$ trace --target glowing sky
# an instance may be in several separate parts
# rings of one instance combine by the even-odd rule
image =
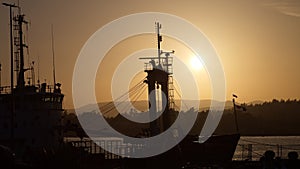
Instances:
[[[295,0],[253,0],[249,1],[231,0],[226,1],[174,0],[165,1],[151,0],[142,1],[138,0],[112,0],[108,1],[94,0],[85,1],[75,0],[53,0],[49,1],[45,0],[38,1],[27,0],[19,2],[30,23],[28,35],[30,60],[37,61],[38,55],[40,59],[40,78],[42,82],[47,78],[47,82],[52,82],[51,78],[52,68],[49,63],[51,63],[51,23],[54,27],[57,80],[63,84],[62,89],[66,96],[64,107],[68,108],[72,107],[72,83],[72,75],[76,59],[83,45],[92,34],[104,25],[122,16],[139,12],[164,12],[179,16],[189,21],[198,27],[210,40],[217,50],[223,65],[226,77],[228,100],[232,93],[237,93],[242,101],[248,102],[254,100],[289,99],[300,99],[300,2]],[[9,85],[9,58],[8,13],[8,7],[0,6],[0,61],[2,65],[2,85]],[[113,55],[112,61],[118,61],[117,57]],[[169,49],[173,46],[163,46]],[[114,54],[120,54],[119,50]],[[7,0],[6,2],[17,2]],[[155,44],[155,39],[151,43]]]

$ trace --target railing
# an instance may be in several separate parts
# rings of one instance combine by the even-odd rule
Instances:
[[[11,87],[9,86],[1,86],[0,89],[0,94],[7,94],[11,93]]]
[[[54,91],[54,85],[46,85],[45,90],[44,92],[51,93],[55,92]],[[41,92],[43,91],[41,91],[43,87],[40,85],[36,85],[37,89]]]
[[[24,87],[26,88],[27,87],[36,87],[37,91],[37,92],[41,92],[52,93],[54,92],[54,85],[48,85],[44,86],[44,87],[43,89],[42,85],[38,84],[40,85],[34,85],[36,86],[30,85],[32,86],[28,85]],[[11,86],[1,86],[0,89],[0,94],[10,94],[11,92]]]
[[[144,146],[140,144],[132,145],[134,144],[128,144],[124,143],[122,139],[109,139],[105,138],[107,139],[91,140],[85,140],[87,139],[79,140],[65,139],[65,142],[70,144],[74,147],[83,149],[86,152],[90,154],[103,154],[104,158],[107,159],[119,159],[125,157],[129,157],[134,153],[140,149]],[[118,155],[115,154],[120,154],[123,156],[122,157]],[[105,146],[105,149],[101,148]],[[109,152],[105,150],[109,150],[111,152]]]
[[[163,65],[162,70],[170,74],[173,74],[173,71],[172,64],[167,64],[163,63]],[[145,71],[149,71],[153,70],[153,65],[150,63],[144,63],[144,69]]]
[[[298,152],[299,155],[300,153],[300,144],[289,144],[285,145],[281,144],[238,144],[234,155],[233,160],[243,160],[256,161],[260,160],[260,158],[264,156],[264,153],[268,150],[270,150],[274,152],[276,157],[283,159],[285,159],[288,157],[288,153],[292,151],[294,151]]]

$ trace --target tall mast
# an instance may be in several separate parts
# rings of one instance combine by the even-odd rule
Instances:
[[[56,77],[55,73],[56,75],[55,70],[55,60],[54,45],[54,37],[53,28],[53,24],[51,25],[51,29],[52,43],[52,54],[53,68],[53,80],[54,86],[53,86],[55,89],[56,81]]]
[[[233,94],[233,100],[232,98],[233,106],[234,114],[235,122],[236,132],[239,133],[239,129],[237,117],[236,108],[235,98],[237,98],[237,95]]]
[[[2,3],[4,6],[8,6],[10,10],[10,44],[11,62],[11,119],[10,123],[11,127],[10,134],[11,143],[11,147],[14,151],[14,118],[15,114],[14,105],[14,90],[13,92],[14,84],[14,75],[13,77],[14,71],[14,64],[13,45],[13,29],[12,24],[13,18],[12,9],[18,7],[16,8],[20,8],[14,4]]]
[[[37,62],[38,66],[37,64],[38,70],[37,69],[38,73],[37,71],[38,77],[37,82],[39,87],[40,85],[40,63],[39,54],[38,56],[38,64]]]
[[[13,32],[12,24],[13,18],[12,13],[12,9],[17,7],[19,7],[14,4],[2,3],[4,6],[8,6],[10,10],[10,46],[11,62],[11,90],[13,90],[14,84],[14,70],[13,66],[14,68],[14,64],[13,61],[14,63],[13,50],[13,34],[12,30]]]
[[[144,82],[148,84],[148,91],[149,109],[150,119],[157,119],[150,122],[150,130],[152,136],[156,135],[166,130],[170,126],[171,118],[169,114],[170,105],[169,92],[169,84],[170,86],[169,80],[171,73],[168,69],[173,64],[168,61],[170,54],[172,54],[176,51],[166,52],[162,51],[161,48],[162,37],[160,34],[161,25],[159,22],[155,22],[155,27],[157,35],[157,57],[143,57],[139,59],[150,59],[149,63],[145,63],[146,65],[144,72],[147,72],[147,80]],[[157,96],[156,92],[159,86],[161,93],[161,99],[162,97],[161,104],[157,102]],[[158,119],[157,117],[157,109],[159,106],[164,107],[162,114]],[[160,55],[165,54],[165,57]],[[158,66],[157,63],[157,59],[158,61]]]
[[[20,87],[24,87],[25,85],[25,81],[24,74],[26,70],[24,68],[24,53],[23,46],[24,48],[25,44],[23,44],[23,36],[22,25],[23,23],[27,23],[24,19],[24,15],[20,15],[20,13],[17,17],[17,20],[19,28],[18,32],[19,34],[19,41],[20,57],[20,69],[18,77],[17,86]]]
[[[24,47],[28,48],[28,47],[23,41],[23,24],[27,24],[28,22],[24,20],[24,16],[26,15],[21,14],[21,9],[22,8],[18,7],[18,14],[15,18],[14,16],[14,20],[16,23],[16,25],[14,25],[14,29],[15,29],[17,34],[15,38],[15,42],[16,50],[15,55],[16,53],[16,58],[17,64],[19,64],[19,70],[17,80],[17,87],[19,88],[23,88],[25,85],[25,76],[24,78],[25,71],[29,70],[27,69],[25,69],[24,66]],[[19,54],[19,60],[17,55],[17,54]],[[18,65],[17,67],[18,70]]]
[[[237,105],[235,99],[239,98],[238,97],[238,96],[234,94],[232,95],[233,97],[232,101],[233,103],[233,108],[235,121],[236,131],[239,135],[240,130],[239,132],[239,128],[237,116],[237,109],[236,111],[237,107],[239,109],[243,109],[241,110],[246,111],[246,107],[242,105]]]

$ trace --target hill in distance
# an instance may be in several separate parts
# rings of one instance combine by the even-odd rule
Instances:
[[[118,107],[118,109],[121,114],[128,113],[132,111],[130,105],[132,104],[136,110],[135,112],[143,112],[148,111],[148,101],[146,100],[142,100],[132,103],[130,101],[122,102],[115,102],[114,104],[111,102],[104,102],[98,103],[98,106],[103,114],[109,114],[114,117],[117,113],[115,109],[113,107],[119,106]],[[178,110],[182,111],[186,111],[192,108],[196,109],[196,107],[199,107],[198,110],[201,111],[209,110],[212,100],[207,99],[205,100],[183,100],[182,102],[179,100],[175,100],[175,109]],[[80,113],[91,112],[98,112],[98,110],[94,110],[94,105],[90,104],[81,107],[77,109],[77,113],[82,114]],[[224,109],[230,109],[234,106],[233,105],[231,101],[227,101],[226,100]],[[70,113],[75,113],[75,109],[68,109],[67,112]],[[264,103],[262,102],[256,101],[255,103]],[[112,112],[106,112],[110,110]],[[218,101],[212,101],[215,102],[220,102]]]
[[[259,101],[251,102],[245,105],[247,110],[243,111],[237,108],[237,118],[239,129],[239,134],[247,136],[285,135],[300,135],[300,124],[299,126],[300,116],[299,112],[300,108],[300,100],[278,100],[274,99],[270,102],[261,102]],[[135,135],[144,128],[147,128],[147,124],[134,125],[130,125],[129,121],[123,118],[132,115],[127,113],[127,114],[115,116],[107,117],[106,118],[109,123],[117,129],[125,133],[129,133],[129,135]],[[221,120],[218,127],[215,132],[215,134],[223,134],[236,132],[235,117],[232,110],[232,103],[228,100],[225,104],[227,109],[225,109]],[[99,116],[98,112],[87,110],[92,106],[82,107],[83,112],[87,112],[79,115],[84,122],[86,122],[85,126],[90,126],[87,128],[96,129],[102,129],[101,132],[105,132],[105,126],[96,120]],[[207,108],[209,107],[211,101],[202,101],[200,106],[204,111],[199,111],[196,122],[191,132],[193,134],[199,134],[208,114]],[[75,122],[79,126],[81,125],[76,121],[77,117],[73,112],[67,112],[65,120],[68,121]],[[147,108],[147,101],[142,101],[135,105],[138,108]],[[147,113],[136,113],[137,118]],[[193,105],[196,101],[191,101],[185,104]],[[196,109],[191,109],[187,112],[196,112]],[[100,103],[101,105],[106,103]]]

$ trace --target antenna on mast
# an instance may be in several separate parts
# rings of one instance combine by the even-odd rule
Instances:
[[[162,41],[162,36],[160,35],[160,31],[159,31],[161,28],[161,24],[159,22],[155,22],[156,26],[157,31],[156,29],[157,35],[158,49],[158,57],[159,65],[161,65],[161,61],[160,56],[161,55],[160,44]]]
[[[37,62],[38,60],[37,66],[38,70],[37,71],[38,77],[37,82],[39,87],[40,85],[40,64],[39,53],[37,57],[38,57],[37,60],[38,58]]]
[[[35,75],[34,66],[35,62],[33,61],[32,60],[32,65],[30,69],[31,69],[31,74],[32,78],[31,76],[32,80],[32,85],[35,86]]]
[[[53,24],[51,24],[51,28],[52,42],[52,53],[53,67],[53,76],[54,90],[55,88],[56,83],[55,68],[55,60],[54,45],[54,37],[53,28]]]

